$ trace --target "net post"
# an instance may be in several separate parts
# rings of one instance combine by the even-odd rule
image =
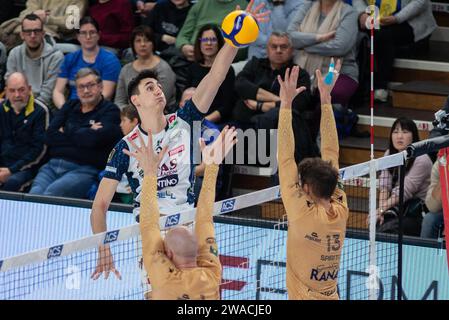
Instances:
[[[377,288],[374,281],[377,281],[377,275],[375,271],[377,268],[376,240],[376,204],[377,190],[376,186],[377,182],[376,173],[377,161],[373,159],[370,162],[370,183],[369,206],[369,270],[370,274],[369,277],[372,281],[369,281],[369,300],[376,300],[377,294]]]
[[[404,206],[404,197],[405,175],[405,169],[406,163],[400,166],[399,176],[400,180],[399,185],[399,217],[398,221],[399,225],[398,244],[398,280],[397,291],[398,289],[397,295],[398,301],[402,301],[402,261],[403,257],[402,253],[403,235],[403,228]]]

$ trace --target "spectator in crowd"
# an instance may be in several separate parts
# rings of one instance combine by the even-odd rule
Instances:
[[[100,74],[96,70],[89,68],[82,68],[76,73],[75,83],[79,99],[66,102],[60,111],[58,111],[51,122],[47,132],[45,141],[49,148],[50,161],[39,170],[29,193],[36,194],[80,198],[86,198],[90,187],[96,182],[98,174],[104,167],[111,149],[121,137],[120,126],[120,112],[116,106],[102,97],[103,86]]]
[[[267,58],[266,45],[270,36],[273,31],[282,32],[286,32],[288,26],[299,7],[303,4],[303,0],[257,0],[253,3],[256,6],[262,3],[266,4],[263,9],[271,11],[270,15],[270,19],[268,23],[259,25],[259,34],[255,42],[249,45],[248,54],[248,58],[251,59],[252,57],[263,58]]]
[[[31,88],[24,73],[14,72],[7,77],[6,86],[6,99],[0,106],[0,190],[9,191],[22,191],[31,181],[36,174],[38,166],[45,155],[44,136],[49,123],[49,113],[47,108],[39,101],[34,99]]]
[[[342,67],[336,84],[332,92],[332,100],[333,104],[340,104],[344,106],[348,105],[350,99],[356,91],[358,86],[358,67],[356,61],[356,41],[358,29],[357,26],[357,14],[353,7],[345,3],[341,0],[327,0],[311,1],[307,0],[299,9],[288,27],[288,32],[291,36],[294,48],[299,50],[295,56],[294,62],[307,71],[310,75],[314,75],[315,69],[320,69],[323,74],[327,74],[329,69],[331,57],[338,57],[342,59]],[[316,80],[313,76],[312,86],[313,91],[316,87]]]
[[[77,91],[75,87],[75,76],[80,69],[87,67],[95,69],[99,72],[102,80],[102,94],[105,99],[112,100],[121,67],[120,62],[114,54],[100,47],[98,43],[100,36],[100,32],[98,24],[92,17],[86,16],[80,20],[80,27],[77,38],[81,45],[81,49],[69,54],[65,56],[53,93],[53,101],[56,107],[60,109],[66,102],[65,91],[67,84],[70,90],[68,100],[73,100],[77,99]]]
[[[33,92],[34,98],[38,99],[48,106],[52,105],[52,94],[61,64],[64,59],[64,55],[50,44],[44,40],[43,23],[37,15],[33,14],[26,15],[22,22],[22,30],[20,35],[24,42],[23,44],[11,50],[8,57],[7,66],[7,75],[17,71],[22,72],[26,72],[28,76],[28,80]]]
[[[8,50],[14,47],[20,43],[21,22],[26,15],[33,13],[40,17],[44,24],[44,32],[58,41],[67,41],[75,39],[75,29],[77,20],[85,14],[88,4],[88,0],[26,0],[26,9],[21,12],[19,17],[6,21],[0,25],[0,40],[4,43]],[[73,10],[67,10],[70,6]]]
[[[437,239],[441,237],[444,223],[443,209],[442,206],[441,189],[439,169],[439,161],[436,161],[432,168],[430,181],[430,185],[426,195],[425,203],[428,210],[423,219],[421,227],[421,238],[430,238]]]
[[[219,50],[224,46],[224,40],[219,29],[216,25],[208,24],[201,27],[198,33],[198,37],[195,42],[194,50],[195,62],[189,66],[184,88],[197,87],[203,78],[208,74],[217,55]],[[215,123],[221,123],[226,121],[230,118],[235,100],[234,88],[235,76],[233,68],[229,68],[225,80],[221,85],[206,115],[205,119]]]
[[[99,28],[101,31],[101,36],[99,40],[99,45],[119,49],[123,49],[128,48],[130,35],[134,25],[134,20],[132,10],[132,6],[129,0],[99,0],[90,7],[88,12],[90,16],[98,22]]]
[[[432,161],[428,155],[423,155],[406,161],[405,171],[404,194],[404,204],[405,208],[403,224],[404,234],[415,236],[420,236],[423,205],[429,185],[432,166]],[[378,231],[388,233],[398,233],[398,227],[399,183],[399,167],[394,167],[381,172],[379,183],[380,192],[379,197],[379,205],[377,210],[378,222]],[[417,127],[413,120],[403,117],[395,120],[391,128],[389,148],[385,151],[385,156],[394,154],[404,151],[409,144],[419,141],[419,136]]]
[[[135,9],[135,13],[139,15],[143,18],[147,17],[151,12],[153,10],[157,3],[164,2],[167,0],[129,0],[132,5],[133,5],[133,9]]]
[[[432,32],[436,29],[437,25],[432,13],[431,0],[402,0],[399,6],[393,7],[390,6],[386,11],[380,10],[380,29],[375,29],[375,49],[374,57],[377,67],[374,76],[374,98],[379,101],[386,102],[388,98],[387,86],[392,76],[393,65],[396,53],[398,47],[409,45],[419,42],[428,41]],[[367,6],[367,2],[363,0],[353,0],[353,5],[357,10],[359,14],[359,23],[361,29],[367,29],[367,20],[369,16],[365,11]],[[380,1],[376,1],[377,6]]]
[[[206,24],[212,24],[221,25],[222,21],[226,15],[233,11],[238,4],[241,8],[245,8],[247,4],[247,0],[209,0],[207,1],[200,1],[194,4],[188,14],[183,26],[176,39],[176,47],[180,49],[187,60],[193,62],[194,60],[194,44],[196,40],[199,29]],[[240,60],[245,57],[239,52],[240,57],[236,58]]]
[[[4,76],[6,72],[7,54],[6,49],[2,42],[0,42],[0,96],[3,91],[4,87]]]
[[[143,22],[143,24],[148,25],[155,32],[155,45],[163,58],[168,59],[179,52],[175,47],[175,44],[177,36],[186,19],[188,13],[192,5],[189,0],[168,0],[157,4],[148,16]]]
[[[121,110],[120,115],[121,120],[120,125],[122,133],[125,136],[129,134],[140,122],[140,118],[137,111],[137,110],[133,105],[128,105]],[[133,204],[133,196],[131,188],[128,179],[125,173],[117,187],[116,192],[119,196],[122,203]]]
[[[167,62],[158,56],[154,54],[155,49],[154,32],[147,26],[140,25],[134,29],[131,36],[131,44],[132,50],[137,59],[125,65],[120,72],[116,95],[115,98],[115,102],[121,109],[129,104],[127,91],[127,87],[130,81],[142,71],[148,69],[154,72],[157,76],[167,101],[166,111],[174,109],[176,102],[176,88],[175,86],[176,76]]]
[[[277,129],[278,121],[280,103],[279,92],[280,88],[277,79],[277,75],[284,75],[286,68],[291,68],[295,65],[292,60],[293,56],[293,50],[290,39],[287,33],[272,32],[268,41],[266,50],[268,58],[259,58],[253,57],[245,66],[236,78],[235,89],[239,99],[233,111],[233,119],[239,122],[245,127],[249,126],[258,129]],[[293,101],[293,124],[295,136],[297,162],[304,157],[316,155],[316,149],[307,124],[304,120],[304,112],[312,109],[310,90],[310,75],[302,68],[299,73],[298,86],[305,86],[307,89],[296,97]]]

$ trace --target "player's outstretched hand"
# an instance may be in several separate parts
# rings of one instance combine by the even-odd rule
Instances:
[[[291,71],[288,67],[285,72],[284,81],[278,74],[278,81],[280,85],[280,95],[281,102],[281,106],[284,107],[291,108],[292,102],[295,97],[302,92],[306,90],[306,87],[302,86],[297,89],[297,82],[299,74],[299,70],[300,70],[299,66],[294,66]]]
[[[253,9],[254,1],[255,0],[251,0],[247,6],[245,10],[247,12],[253,16],[258,22],[268,22],[271,11],[267,11],[261,12],[259,11],[266,5],[263,3],[259,4],[258,6]],[[240,5],[236,5],[236,10],[241,10]]]
[[[335,84],[338,78],[341,67],[341,61],[342,60],[338,59],[335,65],[334,60],[332,57],[330,65],[329,72],[324,78],[319,69],[316,70],[317,83],[319,90],[322,104],[330,104],[330,95]]]
[[[167,150],[168,146],[164,147],[159,154],[156,154],[153,149],[153,142],[152,133],[150,129],[148,132],[148,145],[146,146],[140,132],[139,133],[140,148],[131,140],[129,141],[135,150],[133,153],[126,149],[123,149],[123,152],[129,156],[138,159],[139,167],[143,169],[145,175],[152,175],[156,176],[158,169],[160,163],[163,157]]]
[[[202,154],[202,160],[206,165],[215,164],[219,165],[237,142],[237,133],[234,127],[230,128],[226,126],[214,142],[207,146],[206,147],[204,139],[200,138],[199,141]]]
[[[120,273],[115,267],[112,254],[109,245],[100,246],[98,251],[98,255],[97,264],[95,271],[91,274],[91,279],[96,280],[104,273],[105,275],[105,279],[108,279],[110,272],[113,272],[120,281],[122,278]]]

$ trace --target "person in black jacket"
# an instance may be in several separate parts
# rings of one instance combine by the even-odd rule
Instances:
[[[236,77],[235,87],[238,97],[237,103],[233,110],[233,119],[239,123],[242,128],[267,129],[277,129],[280,103],[279,93],[280,89],[276,76],[285,74],[285,69],[294,67],[293,58],[293,48],[288,34],[283,32],[272,32],[267,43],[267,58],[259,58],[253,57]],[[302,68],[299,73],[298,87],[303,86],[307,88],[293,100],[293,128],[295,136],[297,162],[306,157],[317,156],[317,148],[311,137],[311,133],[305,120],[305,114],[312,114],[313,107],[310,90],[311,83],[309,74]]]
[[[30,193],[35,194],[80,198],[86,198],[90,188],[97,180],[98,174],[105,166],[110,151],[121,136],[120,125],[120,112],[117,106],[102,97],[102,82],[99,74],[96,70],[89,68],[82,68],[77,73],[75,82],[79,100],[72,100],[65,103],[51,122],[46,135],[45,141],[49,148],[50,161],[41,168],[33,183]]]
[[[157,49],[162,55],[166,54],[170,55],[169,51],[174,52],[175,46],[176,38],[183,24],[192,5],[189,0],[167,0],[162,2],[158,2],[148,16],[143,22],[143,24],[147,25],[153,29],[155,36],[155,45]],[[164,57],[165,60],[168,57]]]
[[[35,100],[32,94],[31,88],[25,75],[19,72],[15,72],[8,76],[6,83],[6,99],[0,106],[0,190],[9,191],[21,191],[28,185],[37,172],[37,168],[44,156],[46,149],[44,145],[44,135],[49,123],[49,113],[47,108],[42,102]]]

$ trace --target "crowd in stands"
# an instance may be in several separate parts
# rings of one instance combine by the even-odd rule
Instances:
[[[13,15],[12,1],[1,1],[0,28],[0,89],[2,101],[0,107],[0,190],[29,192],[35,194],[81,198],[91,198],[113,146],[139,123],[138,115],[128,100],[127,84],[141,71],[149,69],[156,75],[167,101],[166,114],[172,113],[183,106],[209,71],[224,41],[220,29],[222,19],[237,6],[246,8],[247,0],[145,0],[27,0],[25,9],[17,16]],[[256,0],[255,5],[265,3],[265,10],[270,10],[270,22],[261,25],[258,39],[247,48],[240,49],[205,118],[207,122],[218,129],[229,123],[243,129],[277,129],[280,102],[278,76],[294,65],[301,66],[298,85],[308,88],[293,100],[293,126],[296,145],[295,156],[297,163],[305,157],[319,156],[319,97],[314,70],[319,69],[326,75],[332,57],[341,58],[343,63],[338,80],[332,92],[332,102],[346,110],[357,108],[352,99],[363,84],[359,70],[370,65],[360,65],[359,52],[368,48],[360,46],[360,39],[368,30],[367,0]],[[401,6],[380,13],[380,29],[376,29],[376,70],[374,78],[375,99],[384,103],[388,98],[387,84],[390,80],[397,48],[427,43],[436,27],[429,0],[403,0]],[[438,171],[429,156],[422,156],[406,164],[405,199],[409,207],[425,204],[427,215],[411,220],[409,234],[436,237],[442,223],[441,192],[438,188]],[[388,170],[381,174],[381,189],[378,213],[380,228],[394,230],[398,196],[398,171]],[[399,118],[391,128],[389,154],[399,152],[418,139],[416,126],[411,119]],[[120,185],[123,202],[130,203],[130,190],[125,179]],[[203,174],[199,165],[197,175]]]

